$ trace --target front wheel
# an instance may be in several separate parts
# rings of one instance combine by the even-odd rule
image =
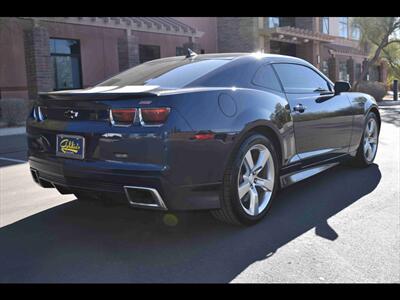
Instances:
[[[377,152],[379,135],[379,127],[377,118],[376,113],[370,112],[367,117],[365,122],[363,134],[357,153],[353,161],[353,165],[360,167],[366,167],[373,163]]]
[[[241,145],[227,169],[224,176],[222,193],[221,198],[221,208],[217,210],[212,211],[213,216],[220,220],[233,224],[246,225],[250,225],[254,224],[263,218],[269,209],[277,189],[278,175],[278,164],[277,155],[273,143],[265,136],[258,134],[251,134]]]

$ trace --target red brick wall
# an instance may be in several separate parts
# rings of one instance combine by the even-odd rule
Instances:
[[[156,45],[160,46],[160,53],[161,57],[167,57],[176,55],[176,46],[180,47],[189,40],[188,37],[155,33],[132,31],[132,32],[138,39],[138,44],[151,45]]]
[[[217,17],[174,17],[179,21],[197,29],[198,30],[204,32],[203,36],[197,40],[200,44],[200,48],[205,50],[205,53],[218,53],[217,44]]]
[[[70,24],[49,22],[43,22],[43,26],[46,26],[48,30],[50,38],[62,38],[79,39],[81,48],[82,81],[84,87],[91,86],[115,74],[119,73],[118,52],[118,38],[126,37],[124,30],[117,29],[103,28],[92,26]]]
[[[2,18],[2,24],[0,28],[0,84],[1,98],[28,98],[28,93],[26,73],[24,47],[23,26],[23,22],[15,22],[15,19],[8,22],[6,18]]]

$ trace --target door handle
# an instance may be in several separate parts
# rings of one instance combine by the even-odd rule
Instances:
[[[297,104],[293,109],[293,111],[294,111],[302,113],[305,111],[306,107],[301,104]]]

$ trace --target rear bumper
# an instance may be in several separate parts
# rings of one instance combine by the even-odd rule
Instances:
[[[158,165],[146,165],[131,163],[108,161],[83,161],[71,159],[31,156],[29,156],[29,163],[35,179],[39,179],[38,183],[45,187],[56,187],[60,190],[61,189],[66,193],[83,190],[111,194],[116,197],[131,204],[136,201],[127,194],[127,187],[139,187],[152,190],[159,194],[164,207],[156,207],[168,210],[179,210],[212,209],[219,208],[219,199],[221,184],[220,182],[205,184],[177,185],[172,184],[169,179],[170,173],[166,168]]]

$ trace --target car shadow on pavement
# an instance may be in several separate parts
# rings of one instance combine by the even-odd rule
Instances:
[[[267,217],[255,226],[246,228],[227,225],[215,220],[206,212],[175,213],[178,223],[171,227],[171,219],[165,224],[165,215],[161,213],[129,209],[125,206],[74,201],[52,208],[0,229],[0,282],[183,282],[229,282],[254,262],[266,259],[286,244],[315,227],[315,234],[333,241],[338,237],[336,232],[327,225],[327,220],[375,189],[381,178],[379,167],[375,164],[365,169],[355,169],[342,166],[338,166],[281,191]]]

